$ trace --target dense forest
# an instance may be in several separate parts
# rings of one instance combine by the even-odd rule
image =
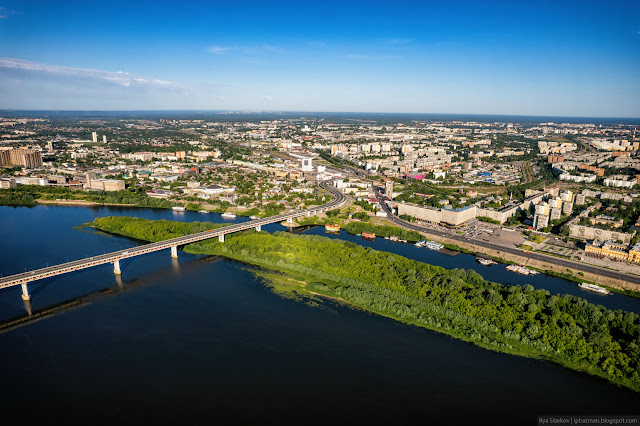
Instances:
[[[537,290],[531,285],[507,286],[487,281],[475,271],[458,269],[449,270],[385,252],[365,248],[350,242],[314,236],[249,231],[229,235],[223,244],[213,239],[185,246],[187,252],[219,255],[290,274],[307,282],[306,290],[342,299],[354,305],[400,321],[439,331],[493,350],[551,360],[570,368],[606,378],[614,383],[640,391],[640,317],[635,313],[608,309],[571,295],[552,295],[546,290]],[[95,219],[91,225],[99,229],[144,240],[154,241],[204,229],[214,224],[202,223],[186,224],[167,221],[152,221],[123,217]]]
[[[9,206],[33,206],[37,204],[36,200],[31,194],[27,193],[12,193],[10,192],[5,194],[7,195],[0,194],[0,205]]]

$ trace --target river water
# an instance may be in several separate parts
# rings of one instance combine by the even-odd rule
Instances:
[[[231,418],[257,420],[280,418],[291,423],[362,421],[376,423],[417,419],[429,424],[534,424],[540,414],[639,414],[640,395],[596,378],[545,362],[491,352],[435,332],[408,326],[328,301],[317,307],[275,296],[252,272],[252,267],[222,259],[180,253],[178,262],[171,259],[167,250],[122,262],[122,280],[115,278],[109,264],[29,285],[33,300],[28,307],[21,301],[19,288],[0,290],[0,321],[25,315],[27,307],[34,313],[62,303],[56,313],[0,334],[0,406],[5,414],[27,423],[63,418],[70,423],[140,422],[144,423],[201,424]],[[103,215],[125,215],[156,219],[225,221],[219,215],[132,208],[39,206],[32,208],[0,207],[0,272],[4,275],[138,245],[134,242],[77,226]],[[553,293],[573,293],[608,307],[640,312],[640,300],[618,295],[604,296],[583,292],[567,281],[543,276],[522,277],[496,265],[484,268],[467,255],[452,256],[381,239],[371,242],[342,233],[341,238],[445,267],[473,268],[490,280],[507,284],[530,283]],[[271,232],[286,229],[275,223],[262,228]],[[324,234],[323,228],[312,228],[305,233]],[[64,303],[75,299],[75,306],[65,308]]]

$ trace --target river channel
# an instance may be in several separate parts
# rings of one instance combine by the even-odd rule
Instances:
[[[269,290],[248,266],[224,259],[180,253],[177,261],[171,259],[168,250],[122,261],[122,278],[115,278],[110,264],[30,284],[32,299],[28,307],[21,299],[19,287],[0,290],[0,321],[48,311],[53,313],[0,333],[0,405],[4,412],[28,424],[62,418],[71,423],[141,423],[206,424],[218,419],[257,420],[280,418],[293,423],[359,421],[374,424],[418,419],[427,424],[535,424],[537,414],[639,414],[640,395],[590,376],[568,370],[551,363],[492,352],[438,333],[405,325],[329,301],[314,306],[280,297]],[[117,215],[170,220],[226,222],[219,215],[136,208],[40,206],[29,208],[0,207],[0,273],[7,275],[137,245],[136,241],[104,234],[80,226],[96,217]],[[505,270],[504,265],[482,266],[465,254],[453,256],[382,239],[369,241],[343,233],[338,237],[448,268],[472,268],[490,280],[506,284],[528,284],[557,293],[570,293],[611,308],[640,312],[640,300],[620,295],[602,296],[585,292],[566,280],[541,275],[524,277]],[[262,228],[270,232],[286,229],[277,223]],[[311,228],[304,233],[324,234],[323,228]]]

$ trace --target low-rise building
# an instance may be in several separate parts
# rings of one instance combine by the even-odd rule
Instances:
[[[640,244],[637,244],[630,248],[625,244],[621,244],[610,241],[601,242],[597,241],[586,244],[585,249],[586,253],[592,253],[619,260],[632,262],[636,263],[640,263]]]
[[[4,178],[0,179],[0,189],[7,189],[11,188],[16,187],[16,180],[13,178]]]
[[[159,188],[158,189],[154,189],[146,193],[148,197],[155,198],[163,199],[167,199],[175,195],[175,193],[171,191]]]
[[[87,185],[88,189],[108,191],[120,191],[125,189],[125,183],[123,180],[111,179],[87,179]]]

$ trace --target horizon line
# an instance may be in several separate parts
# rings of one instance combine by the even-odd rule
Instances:
[[[171,112],[214,113],[271,114],[296,114],[300,113],[321,114],[358,114],[401,115],[435,115],[454,116],[458,115],[463,116],[495,116],[518,117],[555,118],[571,118],[575,119],[579,118],[600,119],[625,119],[640,120],[640,117],[628,116],[582,116],[560,115],[517,114],[495,113],[459,113],[437,112],[390,112],[338,111],[284,110],[230,109],[217,110],[213,109],[132,109],[109,109],[103,110],[81,109],[0,109],[0,114],[7,112],[54,112],[69,113],[73,112],[96,113],[114,113],[151,112],[162,113]]]

